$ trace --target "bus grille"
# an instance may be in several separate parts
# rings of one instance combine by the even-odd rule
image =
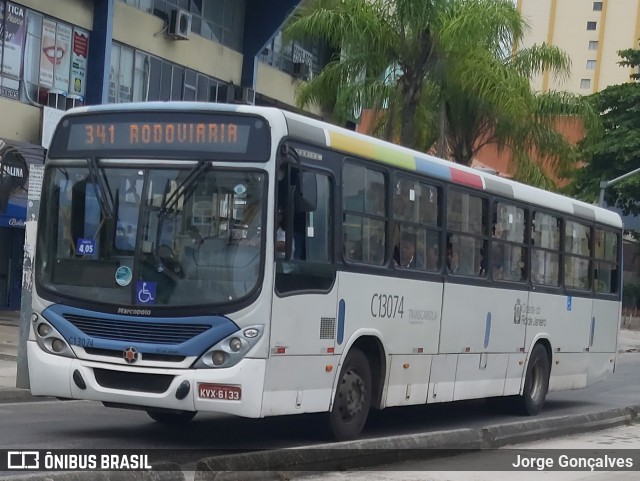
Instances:
[[[135,342],[141,342],[155,344],[180,344],[210,329],[210,325],[196,324],[179,324],[144,322],[132,322],[101,319],[69,314],[65,314],[64,318],[88,336],[104,339]]]
[[[165,354],[149,353],[144,352],[140,354],[141,360],[148,361],[168,362],[177,363],[183,362],[187,356]],[[98,348],[93,348],[85,347],[84,349],[86,353],[92,355],[119,358],[123,358],[123,350],[117,350]]]
[[[162,393],[166,392],[175,376],[169,375],[115,371],[105,369],[93,368],[94,374],[96,380],[99,385],[105,388],[131,391],[151,393]]]

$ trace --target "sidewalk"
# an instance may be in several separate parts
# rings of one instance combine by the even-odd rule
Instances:
[[[19,328],[20,316],[18,311],[0,311],[0,391],[15,390],[16,382],[16,366],[19,337]],[[620,331],[618,348],[620,353],[627,352],[640,352],[640,330],[635,330],[621,329]]]
[[[20,315],[19,311],[0,311],[0,390],[15,389],[16,381],[16,364],[18,351],[19,329]]]

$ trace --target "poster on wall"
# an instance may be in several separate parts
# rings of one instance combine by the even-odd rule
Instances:
[[[58,23],[56,33],[56,40],[55,44],[56,54],[56,60],[54,68],[54,88],[65,92],[69,92],[69,78],[72,52],[71,48],[73,31],[70,26]]]
[[[40,68],[39,81],[41,85],[48,87],[52,87],[54,78],[54,66],[56,62],[57,55],[56,48],[56,22],[45,18],[43,21],[42,34],[42,47],[40,63]]]
[[[0,35],[1,42],[0,46],[3,50],[2,65],[2,83],[1,96],[15,99],[19,99],[19,82],[24,42],[26,33],[25,11],[24,7],[7,2],[6,5],[0,4],[2,11],[0,15],[0,23],[2,31]],[[4,18],[4,24],[1,23]]]
[[[18,149],[0,140],[0,226],[24,227],[24,218],[26,210],[26,205],[24,193],[24,188],[27,182],[29,169],[26,161]]]
[[[34,165],[43,165],[45,152],[41,147],[30,144],[0,139],[0,227],[7,227],[24,228],[25,224],[28,202],[28,187],[30,180],[30,171]]]
[[[73,35],[73,47],[71,69],[71,80],[70,93],[84,97],[85,93],[85,88],[87,65],[88,49],[89,35],[87,31],[75,27]]]

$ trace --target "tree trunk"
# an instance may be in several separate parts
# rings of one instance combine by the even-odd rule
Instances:
[[[441,103],[439,119],[439,135],[437,147],[437,156],[446,160],[447,156],[447,126],[446,128],[447,123],[445,107],[445,103],[442,99]]]
[[[406,147],[411,148],[415,148],[416,137],[415,134],[415,119],[422,86],[421,79],[415,79],[408,76],[410,75],[406,73],[400,80],[403,102],[401,118],[401,144]]]

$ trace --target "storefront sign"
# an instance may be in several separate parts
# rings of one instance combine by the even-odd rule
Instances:
[[[72,51],[71,48],[73,32],[70,26],[59,23],[57,24],[55,48],[56,50],[56,55],[54,71],[54,88],[65,93],[69,91],[69,81]]]
[[[0,48],[3,52],[2,57],[2,71],[3,79],[0,94],[1,96],[15,99],[19,99],[19,82],[22,59],[23,48],[26,32],[25,11],[24,7],[8,2],[6,7],[3,2],[0,5]]]
[[[8,212],[10,204],[9,200],[12,195],[20,191],[25,185],[27,181],[29,173],[28,165],[24,158],[16,148],[8,145],[4,142],[0,140],[0,214],[4,214]]]
[[[53,87],[54,75],[54,65],[56,64],[59,54],[56,49],[56,22],[45,18],[43,21],[42,34],[42,49],[40,63],[40,70],[39,81],[42,86]]]
[[[55,129],[61,119],[64,115],[65,111],[50,107],[44,106],[42,114],[42,128],[41,143],[42,147],[48,149]]]
[[[88,51],[88,44],[89,40],[88,36],[88,32],[76,27],[74,29],[73,40],[73,50],[71,68],[71,80],[70,93],[84,97],[85,93],[85,88]]]

